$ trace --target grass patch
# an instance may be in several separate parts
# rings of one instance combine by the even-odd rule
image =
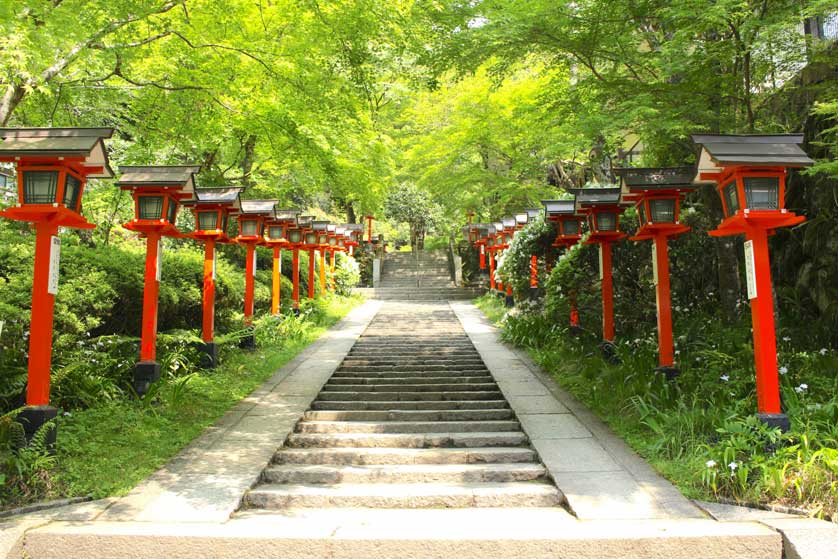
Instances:
[[[678,338],[682,374],[676,383],[669,383],[653,371],[656,361],[656,342],[653,337],[617,342],[622,365],[608,365],[602,360],[596,347],[597,337],[592,334],[576,340],[537,306],[523,306],[507,313],[502,301],[485,295],[474,302],[501,331],[502,339],[521,347],[562,386],[604,420],[610,428],[690,498],[710,500],[733,500],[746,504],[780,504],[806,509],[814,516],[835,518],[838,513],[838,399],[835,388],[836,357],[828,350],[803,351],[781,344],[780,363],[786,363],[781,379],[784,406],[793,424],[788,434],[766,428],[754,418],[756,406],[751,347],[742,342],[750,336],[747,326],[730,326],[700,315],[676,327],[676,331],[688,333]]]
[[[227,411],[256,388],[362,301],[357,297],[330,297],[306,318],[295,322],[291,336],[260,347],[255,352],[227,351],[222,365],[216,369],[165,381],[161,387],[157,403],[153,405],[134,400],[123,400],[74,412],[60,417],[58,429],[57,454],[54,467],[49,473],[49,488],[41,497],[53,498],[91,495],[95,498],[123,495],[161,466]]]

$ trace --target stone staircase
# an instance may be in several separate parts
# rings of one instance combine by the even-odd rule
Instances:
[[[380,285],[374,289],[360,290],[372,298],[384,300],[415,300],[419,301],[472,299],[482,294],[480,289],[459,287],[452,281],[446,251],[421,251],[417,252],[402,252],[388,253],[383,260]]]
[[[248,509],[266,509],[351,507],[404,509],[490,507],[554,507],[562,504],[562,495],[546,476],[546,471],[495,382],[448,305],[426,304],[418,314],[415,303],[409,316],[392,303],[380,312],[325,386],[263,474],[263,482],[248,493],[244,503]]]

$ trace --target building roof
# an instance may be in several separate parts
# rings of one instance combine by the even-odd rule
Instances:
[[[567,199],[565,200],[542,200],[542,204],[544,205],[544,210],[547,216],[568,215],[574,214],[576,210],[576,203],[575,199]]]
[[[178,186],[182,192],[195,193],[195,185],[194,174],[200,171],[200,166],[187,165],[181,166],[162,166],[119,166],[120,178],[116,184],[121,187],[134,188],[145,188]]]
[[[697,187],[693,183],[695,172],[695,167],[662,167],[658,168],[623,168],[615,169],[616,174],[621,177],[622,186],[630,190],[692,190]]]
[[[719,173],[724,167],[741,165],[746,166],[791,167],[796,168],[809,166],[815,163],[802,149],[803,136],[799,134],[757,135],[727,135],[697,134],[692,136],[692,140],[700,147],[699,163],[694,182],[705,182],[700,179],[701,173]]]
[[[51,157],[84,158],[83,167],[101,167],[104,171],[88,174],[92,178],[112,178],[114,174],[110,166],[103,140],[112,137],[113,128],[0,128],[0,157]]]
[[[242,200],[241,203],[243,213],[256,214],[268,214],[272,215],[274,212],[274,208],[277,202],[276,200]]]

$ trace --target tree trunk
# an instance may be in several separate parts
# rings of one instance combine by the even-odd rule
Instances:
[[[13,112],[23,99],[26,91],[22,85],[18,84],[8,84],[5,92],[0,100],[0,126],[6,126]]]
[[[353,204],[351,202],[347,202],[345,205],[346,214],[347,218],[347,223],[354,224],[357,222],[357,217],[354,208]]]
[[[715,245],[717,261],[717,270],[719,293],[719,302],[723,319],[729,323],[734,321],[737,315],[737,305],[741,291],[741,285],[738,260],[736,249],[737,244],[732,236],[715,238]],[[703,187],[701,192],[704,204],[708,209],[715,222],[720,222],[723,214],[720,199],[714,186],[708,185]]]
[[[244,144],[244,152],[241,166],[243,179],[242,184],[246,186],[251,186],[255,183],[252,179],[251,174],[255,157],[255,148],[257,139],[256,135],[249,134]]]

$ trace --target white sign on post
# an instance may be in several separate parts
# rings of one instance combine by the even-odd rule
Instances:
[[[216,247],[212,247],[212,264],[213,262],[212,271],[212,280],[215,281],[217,276],[217,264],[216,251]]]
[[[601,244],[598,245],[599,249],[599,279],[602,281],[604,278],[603,255],[603,249]]]
[[[655,244],[656,241],[652,243],[652,257],[653,279],[654,285],[657,286],[659,281],[658,276],[658,267],[657,252],[657,248]]]
[[[58,294],[59,276],[60,250],[61,242],[59,236],[52,236],[51,238],[49,267],[47,293],[54,295]]]
[[[162,278],[162,244],[161,239],[158,239],[157,244],[157,248],[156,271],[156,281],[160,282]]]
[[[255,278],[256,275],[257,263],[257,254],[255,248],[254,248],[252,260],[253,260],[253,269],[252,274]]]
[[[282,273],[282,251],[280,250],[278,254],[278,274],[281,275]]]
[[[745,265],[747,286],[748,298],[750,300],[757,298],[758,295],[757,290],[753,241],[749,240],[744,242]]]

